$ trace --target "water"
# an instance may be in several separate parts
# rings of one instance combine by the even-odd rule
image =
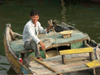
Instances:
[[[35,9],[39,10],[40,14],[40,21],[43,27],[48,27],[47,21],[51,19],[56,20],[59,22],[64,22],[75,27],[81,31],[85,33],[88,33],[91,38],[92,39],[99,43],[100,37],[100,3],[92,2],[85,0],[69,0],[71,1],[65,0],[0,0],[0,32],[0,74],[15,74],[15,73],[12,69],[5,56],[4,46],[3,44],[3,40],[5,28],[5,24],[7,23],[11,23],[13,31],[17,32],[21,34],[22,34],[23,28],[26,22],[30,19],[29,14],[30,10]]]

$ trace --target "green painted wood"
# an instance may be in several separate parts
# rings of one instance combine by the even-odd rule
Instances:
[[[55,33],[56,40],[55,42],[54,33],[51,33],[47,35],[44,35],[38,36],[40,40],[43,40],[45,38],[51,38],[53,42],[52,44],[57,44],[70,43],[74,41],[77,41],[83,39],[88,39],[88,36],[84,35],[84,33],[77,31],[73,30],[73,34],[72,32],[71,37],[67,38],[63,38],[63,36],[58,33]],[[23,40],[21,39],[19,40],[18,40],[10,42],[11,47],[15,54],[19,57],[20,57],[20,51],[24,50],[23,44]],[[83,42],[77,42],[79,43],[75,43],[71,44],[71,49],[78,48],[82,48],[83,46]],[[44,57],[44,56],[43,55],[43,57]]]
[[[10,42],[10,45],[12,50],[16,55],[16,56],[20,58],[21,57],[20,52],[21,51],[25,50],[24,49],[23,44],[24,44],[22,39],[20,40]]]
[[[84,47],[84,45],[83,41],[79,42],[73,43],[71,45],[71,49],[82,48]]]
[[[55,33],[55,37],[54,38],[54,33],[50,33],[47,35],[39,35],[38,38],[41,39],[48,38],[52,38],[53,42],[52,44],[58,44],[67,43],[71,43],[71,42],[85,39],[88,39],[89,37],[83,33],[82,32],[73,30],[73,33],[71,33],[71,37],[67,38],[63,38],[63,35],[58,34],[60,33]],[[55,40],[56,37],[56,42]]]
[[[24,49],[23,44],[24,44],[22,39],[20,40],[10,42],[11,47],[12,49],[16,55],[16,56],[20,58],[21,57],[20,52],[21,51],[25,50]],[[45,53],[45,51],[44,50],[40,50],[41,56],[42,58],[46,58]],[[27,53],[28,56],[32,55],[35,56],[35,53],[33,52]]]
[[[45,57],[46,59],[45,51],[46,50],[40,50],[41,57],[44,59]],[[29,52],[31,53],[27,53],[27,54],[29,58],[32,54],[33,57],[37,57],[35,56],[35,52]]]

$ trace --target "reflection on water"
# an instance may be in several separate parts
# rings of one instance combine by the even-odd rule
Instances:
[[[66,24],[66,11],[65,4],[64,0],[61,0],[61,4],[62,8],[61,12],[62,18],[62,22],[65,22]]]
[[[2,75],[7,74],[9,75],[14,74],[15,75],[16,74],[10,65],[6,57],[5,56],[1,56],[0,54],[0,75],[4,74]]]
[[[1,56],[0,54],[0,74],[6,74],[6,73],[9,69],[10,67],[10,63],[9,65],[8,61],[5,56]]]
[[[13,75],[11,74],[16,75],[17,75],[11,66],[7,72],[7,75]]]
[[[22,34],[23,28],[25,24],[30,18],[29,19],[29,14],[30,10],[35,9],[39,10],[40,12],[40,20],[39,20],[44,27],[48,27],[47,21],[51,19],[56,20],[58,22],[62,22],[62,21],[66,23],[75,27],[81,31],[89,34],[89,36],[97,42],[99,43],[100,37],[100,3],[96,3],[90,2],[87,0],[0,0],[0,32],[0,74],[3,73],[7,74],[7,70],[10,75],[12,73],[12,69],[10,69],[10,66],[5,56],[4,48],[3,44],[3,40],[5,28],[5,24],[7,23],[11,23],[13,31],[17,32]],[[1,56],[2,55],[4,56]]]

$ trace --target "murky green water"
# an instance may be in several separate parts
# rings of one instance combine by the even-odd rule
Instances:
[[[40,12],[40,21],[43,27],[48,27],[47,21],[51,19],[56,20],[59,22],[64,22],[75,27],[81,31],[85,33],[88,33],[91,38],[95,40],[95,41],[99,43],[100,41],[100,3],[96,3],[83,0],[69,0],[71,1],[65,0],[0,0],[0,74],[9,74],[13,73],[15,74],[11,67],[10,66],[5,56],[4,46],[3,43],[3,39],[5,28],[5,24],[7,23],[11,23],[13,31],[17,32],[22,34],[23,28],[25,24],[30,18],[29,19],[29,14],[30,10],[35,9],[39,10]]]

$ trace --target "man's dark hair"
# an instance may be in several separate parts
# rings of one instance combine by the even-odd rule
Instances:
[[[39,17],[39,11],[35,10],[31,10],[30,15],[31,16],[38,15]]]

